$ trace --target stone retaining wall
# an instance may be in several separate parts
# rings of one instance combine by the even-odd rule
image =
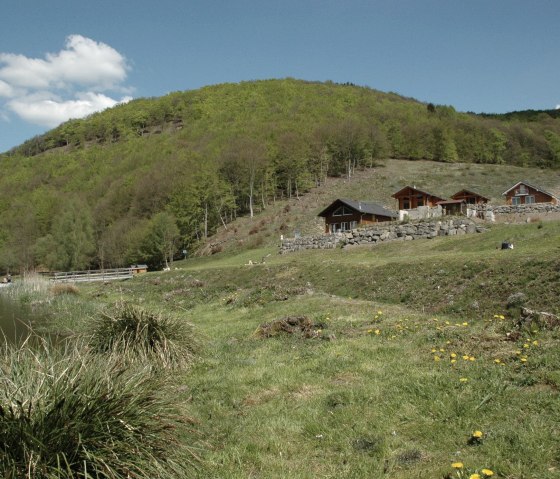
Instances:
[[[434,238],[438,236],[461,235],[482,232],[486,229],[469,219],[463,218],[456,218],[451,220],[397,224],[378,224],[342,233],[327,234],[287,239],[283,239],[280,250],[280,254],[307,249],[331,249],[341,246],[372,244],[388,241],[400,240],[404,241]]]
[[[476,206],[476,216],[488,221],[509,220],[527,221],[531,219],[537,219],[543,217],[552,216],[555,220],[560,214],[560,205],[555,205],[548,203],[533,203],[535,204],[521,205],[480,205]]]

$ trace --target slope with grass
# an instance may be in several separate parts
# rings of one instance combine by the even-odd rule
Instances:
[[[273,247],[236,254],[222,254],[176,263],[177,270],[148,274],[126,283],[84,286],[81,296],[86,300],[110,304],[120,298],[182,316],[194,324],[204,346],[193,369],[174,379],[189,390],[188,412],[199,419],[201,432],[208,444],[200,477],[298,477],[388,477],[406,479],[418,477],[465,477],[490,471],[498,478],[556,478],[560,473],[559,441],[560,331],[557,324],[519,324],[519,306],[559,314],[560,222],[534,224],[493,226],[488,233],[460,238],[443,238],[346,250],[308,251],[286,256],[276,255]],[[307,317],[305,331],[270,328],[278,334],[259,334],[259,326],[283,319]],[[504,236],[515,242],[515,250],[497,250]],[[248,266],[248,259],[270,255],[264,264]],[[458,476],[451,464],[463,464]]]

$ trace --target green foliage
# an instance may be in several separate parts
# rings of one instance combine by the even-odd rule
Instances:
[[[357,170],[374,166],[377,160],[387,158],[516,165],[521,166],[559,167],[560,117],[550,113],[488,116],[460,113],[450,106],[432,105],[363,87],[283,79],[216,85],[193,91],[171,93],[161,98],[138,99],[80,120],[71,120],[1,156],[0,203],[0,266],[25,270],[39,266],[68,269],[96,266],[121,266],[130,261],[147,261],[162,264],[173,254],[142,243],[156,216],[164,210],[174,214],[182,240],[174,246],[194,245],[228,224],[239,215],[254,215],[267,208],[279,198],[298,197],[313,186],[322,184],[328,176],[353,176]],[[76,252],[62,241],[74,232],[80,220],[86,226]],[[84,218],[71,220],[67,198],[76,198]]]
[[[117,356],[98,358],[80,352],[83,346],[68,347],[66,351],[42,345],[33,350],[27,345],[20,348],[3,348],[0,360],[0,475],[5,479],[28,478],[37,479],[72,478],[123,479],[132,477],[150,479],[176,477],[188,477],[195,461],[187,445],[178,442],[176,434],[187,431],[187,418],[176,409],[167,379],[153,374],[148,368],[129,369]]]

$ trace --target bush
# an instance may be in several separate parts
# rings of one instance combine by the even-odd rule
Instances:
[[[7,479],[25,478],[34,479],[74,478],[119,479],[132,478],[160,479],[172,477],[187,477],[196,463],[193,451],[177,442],[177,438],[192,422],[178,412],[172,403],[174,395],[169,393],[165,377],[154,376],[147,367],[129,369],[118,357],[102,358],[81,353],[79,346],[63,351],[53,351],[44,345],[34,349],[26,345],[20,348],[4,348],[0,358],[0,476]]]
[[[95,353],[121,354],[123,358],[131,362],[148,362],[166,368],[170,368],[187,366],[192,362],[196,345],[191,325],[187,322],[170,316],[148,311],[133,305],[123,303],[117,305],[113,312],[105,312],[92,322],[92,331],[90,339],[90,346]]]

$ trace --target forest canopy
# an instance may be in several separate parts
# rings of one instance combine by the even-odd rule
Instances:
[[[374,166],[381,158],[418,159],[446,162],[467,162],[560,168],[560,117],[554,112],[519,112],[503,115],[479,115],[457,112],[453,107],[422,102],[365,87],[284,79],[216,85],[192,91],[177,92],[158,98],[134,100],[81,120],[72,120],[1,155],[0,240],[0,269],[18,270],[41,269],[60,270],[121,266],[144,261],[156,268],[168,262],[177,251],[191,247],[240,215],[252,215],[276,199],[296,196],[321,183],[329,176],[352,176],[356,169]]]

